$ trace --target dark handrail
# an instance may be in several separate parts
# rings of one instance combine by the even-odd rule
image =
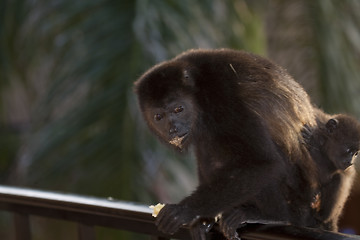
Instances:
[[[176,239],[191,239],[189,229],[184,226],[174,236],[167,236],[158,231],[154,223],[154,219],[151,215],[152,210],[147,206],[133,203],[114,200],[50,192],[13,187],[0,186],[0,210],[10,211],[14,213],[17,232],[17,239],[30,239],[29,216],[33,215],[79,222],[79,239],[95,239],[93,226],[103,226],[145,234],[157,237],[161,239],[175,238]],[[360,240],[360,236],[336,233],[307,228],[303,228],[291,226],[250,224],[247,227],[241,230],[240,235],[242,239],[257,240],[292,239],[335,240]]]
[[[108,199],[104,199],[67,194],[27,189],[14,187],[0,186],[0,209],[17,213],[23,215],[34,215],[71,221],[79,222],[86,226],[101,226],[108,227],[156,236],[163,237],[168,237],[157,230],[154,223],[154,219],[151,215],[152,211],[148,206],[127,202]],[[183,227],[174,237],[180,239],[190,239],[189,231]]]

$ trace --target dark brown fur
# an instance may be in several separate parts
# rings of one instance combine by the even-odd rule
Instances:
[[[315,115],[307,94],[282,68],[263,58],[246,52],[223,49],[221,50],[190,50],[173,59],[155,66],[146,72],[135,84],[135,88],[141,109],[150,129],[166,143],[175,136],[167,133],[174,129],[188,133],[181,149],[193,144],[197,160],[200,184],[194,192],[177,204],[167,204],[160,213],[156,221],[160,230],[172,234],[183,224],[194,224],[198,218],[212,218],[221,213],[225,221],[235,208],[241,216],[256,217],[260,216],[288,221],[297,225],[313,225],[307,218],[313,190],[317,187],[315,167],[307,150],[302,143],[301,129],[305,124],[312,127],[316,126]],[[173,113],[169,110],[168,102],[177,102],[185,98],[192,113],[191,123],[185,121],[183,117],[175,118],[182,123],[175,127],[172,119]],[[159,127],[153,121],[154,109],[164,109],[162,114],[167,116],[165,125]],[[282,209],[284,213],[279,216],[275,209]],[[269,189],[273,189],[279,194],[273,194]],[[225,233],[233,237],[236,233]],[[266,205],[267,201],[276,206]]]
[[[311,154],[317,166],[319,179],[319,191],[316,196],[317,200],[314,204],[314,213],[319,222],[319,227],[328,230],[338,231],[338,220],[340,216],[347,198],[350,193],[351,188],[354,178],[355,170],[352,165],[360,148],[360,123],[355,119],[349,116],[341,114],[332,116],[323,113],[319,110],[317,113],[319,123],[317,128],[313,129],[307,127],[304,131],[304,136]]]

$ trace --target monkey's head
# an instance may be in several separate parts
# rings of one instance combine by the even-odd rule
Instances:
[[[204,148],[207,142],[224,147],[226,152],[231,149],[235,152],[248,146],[253,151],[258,141],[265,140],[254,137],[254,144],[248,141],[249,136],[255,136],[259,133],[269,135],[268,146],[277,145],[293,159],[298,159],[302,152],[299,142],[299,132],[304,124],[315,125],[315,118],[310,101],[305,91],[280,67],[261,57],[241,51],[226,49],[205,50],[201,49],[187,51],[172,59],[161,63],[153,67],[142,75],[135,83],[135,90],[137,94],[140,108],[149,127],[161,140],[179,149],[183,149],[192,142],[196,149]]]
[[[171,145],[177,149],[182,150],[187,148],[191,142],[191,133],[196,121],[197,115],[196,107],[192,97],[194,90],[193,76],[190,75],[190,71],[186,64],[166,62],[152,68],[144,74],[135,83],[135,91],[138,97],[140,108],[147,123],[150,129],[164,142]]]
[[[329,158],[334,164],[338,169],[344,170],[348,167],[352,165],[357,158],[360,148],[360,123],[355,119],[349,116],[340,114],[329,120],[326,124],[326,138],[324,143],[324,147],[325,151]]]

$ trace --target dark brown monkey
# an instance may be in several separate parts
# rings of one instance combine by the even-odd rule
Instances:
[[[237,216],[251,217],[266,216],[266,219],[284,220],[297,225],[313,225],[304,216],[308,217],[309,206],[316,186],[315,166],[306,148],[302,143],[301,130],[305,124],[311,127],[316,125],[313,108],[305,91],[280,67],[261,57],[241,51],[223,49],[219,50],[190,50],[171,60],[158,64],[143,74],[135,84],[135,89],[138,96],[140,108],[149,127],[164,143],[181,151],[193,145],[197,160],[199,180],[199,185],[193,193],[177,204],[167,204],[160,212],[156,220],[159,230],[172,234],[183,224],[197,225],[199,219],[208,218],[212,219],[221,213],[223,219],[222,228],[231,230],[224,233],[229,237],[236,237],[236,226],[244,219],[233,221],[233,209],[237,210]],[[282,209],[281,216],[275,209]],[[278,193],[274,195],[271,189]]]
[[[318,126],[314,129],[305,127],[303,131],[304,139],[317,166],[319,179],[319,191],[316,197],[314,205],[315,215],[319,221],[319,227],[328,230],[338,231],[338,220],[346,200],[350,192],[354,178],[355,170],[352,165],[357,157],[360,149],[360,123],[352,117],[342,114],[331,116],[319,112],[320,117]]]

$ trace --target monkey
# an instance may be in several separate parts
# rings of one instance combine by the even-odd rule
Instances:
[[[269,185],[266,189],[262,189],[253,199],[249,199],[248,202],[230,210],[231,211],[224,212],[219,220],[219,229],[227,239],[238,239],[237,230],[247,226],[247,224],[253,224],[251,223],[263,224],[289,225],[297,222],[292,221],[289,210],[289,207],[287,203],[288,199],[285,198],[284,191],[278,181]],[[306,214],[306,212],[301,212],[301,214]]]
[[[303,133],[304,139],[317,166],[319,179],[319,190],[315,197],[313,205],[315,215],[319,222],[319,227],[325,230],[338,231],[338,220],[341,214],[344,205],[350,192],[354,178],[355,170],[352,165],[358,156],[360,148],[360,123],[354,118],[348,115],[341,114],[330,116],[320,112],[319,124],[314,130],[304,125]]]
[[[202,219],[214,219],[217,215],[222,217],[222,229],[232,229],[226,232],[227,237],[236,238],[236,222],[227,219],[233,219],[232,213],[235,208],[238,216],[257,217],[265,216],[269,219],[282,220],[301,226],[313,225],[301,216],[310,216],[310,204],[317,186],[315,165],[306,147],[301,143],[303,138],[301,131],[304,125],[316,127],[316,119],[310,99],[305,91],[283,68],[260,56],[243,51],[227,49],[198,49],[187,51],[171,59],[158,64],[149,69],[135,82],[134,87],[141,112],[150,130],[166,145],[181,152],[188,150],[191,145],[196,157],[199,183],[194,192],[176,204],[168,204],[160,211],[155,223],[160,231],[170,234],[175,233],[182,225],[187,224],[195,228]],[[272,208],[284,210],[281,217],[277,216],[277,211],[265,212]],[[267,198],[271,199],[272,206],[265,205]],[[279,194],[273,194],[267,189],[276,189]],[[202,236],[194,236],[196,240]]]

